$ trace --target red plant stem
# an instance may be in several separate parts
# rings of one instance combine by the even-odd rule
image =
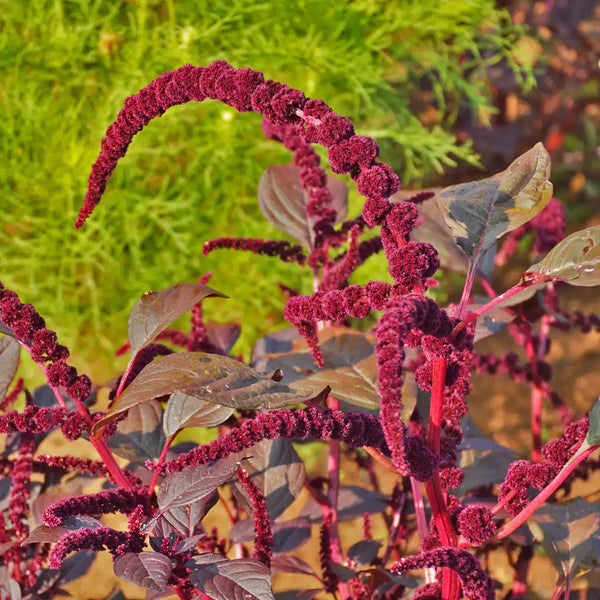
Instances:
[[[542,506],[545,502],[564,482],[568,477],[577,467],[581,463],[587,459],[599,446],[598,445],[588,448],[580,454],[578,453],[571,458],[555,478],[516,516],[508,523],[503,526],[497,534],[495,539],[499,540],[505,538],[526,522],[529,517]]]
[[[418,532],[420,541],[420,550],[423,551],[423,543],[428,534],[428,528],[426,519],[424,502],[419,481],[412,477],[411,476],[410,480],[416,519]],[[425,569],[425,577],[426,583],[431,583],[435,582],[435,569]]]
[[[476,273],[476,266],[471,262],[463,290],[457,313],[457,317],[462,319],[463,318],[467,308],[469,299],[474,281]]]
[[[513,581],[511,600],[524,600],[527,592],[527,578],[532,557],[533,557],[533,546],[526,546],[521,549],[518,558],[514,566],[515,572],[515,577]]]
[[[164,446],[158,459],[157,464],[159,466],[163,464],[166,458],[171,445],[173,441],[175,436],[171,436],[166,442]],[[154,472],[150,485],[149,492],[150,497],[152,495],[156,486],[159,474],[159,469]]]
[[[339,564],[343,563],[343,556],[338,526],[338,501],[340,481],[340,441],[331,439],[329,443],[328,470],[328,494],[329,514],[331,515],[329,531],[331,554],[333,560]],[[340,580],[338,584],[338,590],[342,599],[350,598],[350,590],[348,584]],[[339,410],[339,401],[329,395],[327,402],[330,409],[335,410]]]
[[[532,274],[531,278],[514,286],[502,294],[491,300],[491,301],[465,316],[462,314],[460,306],[457,316],[463,320],[456,325],[449,339],[454,339],[458,333],[464,329],[467,325],[475,320],[498,304],[535,284],[549,279],[542,275]]]
[[[531,406],[531,420],[532,442],[531,460],[534,462],[540,462],[542,458],[541,450],[542,446],[541,434],[542,426],[542,404],[544,395],[539,376],[538,361],[538,357],[532,339],[531,332],[531,328],[528,323],[524,323],[522,328],[525,338],[525,350],[530,361],[531,373],[533,377],[530,402]]]
[[[118,400],[118,398],[122,392],[126,382],[132,369],[139,354],[139,350],[136,355],[131,358],[130,362],[122,376],[117,390],[115,396],[115,404]]]
[[[104,439],[95,439],[90,435],[90,441],[103,461],[113,480],[117,484],[122,487],[131,488],[132,484],[127,480]],[[93,422],[89,412],[83,403],[78,398],[73,398],[75,404],[78,411],[87,422],[91,431]],[[66,405],[62,396],[57,387],[53,386],[48,382],[49,387],[51,388],[60,406],[66,409]],[[36,362],[48,381],[46,365]],[[21,345],[31,356],[31,348],[22,342]]]
[[[427,442],[429,448],[438,455],[440,446],[442,414],[447,358],[434,358],[433,363],[433,374],[430,413],[429,420]],[[432,511],[435,524],[443,545],[449,547],[456,547],[458,542],[457,536],[451,523],[440,479],[437,471],[433,478],[424,484]],[[443,568],[442,575],[442,600],[459,600],[460,585],[457,573],[449,568]]]
[[[513,499],[516,494],[516,490],[511,490],[503,499],[502,501],[497,503],[491,510],[492,515],[494,516],[499,513],[501,509]]]
[[[386,469],[392,472],[397,474],[397,470],[394,466],[393,463],[378,450],[374,448],[370,447],[364,447],[363,450],[373,458]]]
[[[219,490],[218,492],[219,500],[223,506],[232,524],[235,524],[236,520],[236,518],[231,509],[225,498],[223,496]]]

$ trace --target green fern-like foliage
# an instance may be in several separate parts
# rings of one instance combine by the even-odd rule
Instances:
[[[384,159],[395,167],[405,183],[414,184],[461,161],[478,162],[468,144],[460,144],[447,129],[461,105],[480,113],[489,108],[484,68],[503,59],[515,64],[513,44],[519,33],[492,0],[327,1],[153,0],[43,0],[1,3],[0,130],[2,208],[0,215],[2,280],[35,306],[86,361],[93,355],[109,354],[125,340],[127,313],[140,294],[213,271],[212,285],[231,299],[207,301],[208,318],[245,321],[241,348],[246,352],[257,333],[279,323],[282,304],[275,281],[308,292],[312,277],[299,280],[293,268],[270,259],[221,251],[203,259],[201,253],[202,242],[215,236],[232,235],[284,238],[263,221],[256,203],[256,185],[265,166],[290,160],[283,148],[262,138],[258,116],[238,113],[213,101],[172,109],[138,136],[115,172],[102,203],[81,232],[71,227],[85,192],[87,177],[105,131],[126,98],[164,71],[186,63],[205,64],[221,57],[236,66],[251,66],[312,96],[324,98],[336,111],[351,118],[360,132],[379,139]],[[438,108],[435,121],[426,126],[412,113],[424,77],[431,81],[429,95]],[[374,258],[365,279],[383,275]],[[353,209],[358,212],[359,200],[352,197]],[[519,78],[528,75],[516,68]]]

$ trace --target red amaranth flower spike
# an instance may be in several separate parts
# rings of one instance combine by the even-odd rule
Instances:
[[[297,245],[293,245],[286,241],[267,240],[247,238],[221,237],[205,242],[203,246],[203,255],[206,256],[217,249],[230,249],[246,251],[256,254],[274,257],[278,257],[284,262],[294,262],[302,265],[306,262],[306,257],[301,246]]]
[[[117,531],[106,527],[95,528],[84,528],[64,534],[53,547],[49,556],[49,568],[54,569],[60,569],[65,558],[69,554],[81,550],[89,550],[100,551],[106,549],[115,557],[128,552],[141,552],[145,544],[145,538],[139,534]]]
[[[485,543],[496,533],[497,527],[496,523],[492,520],[493,516],[490,510],[486,507],[482,505],[468,505],[458,514],[457,521],[457,529],[460,535],[464,537],[468,543],[477,546]]]
[[[463,594],[468,600],[495,600],[494,582],[482,568],[476,557],[464,550],[453,548],[438,548],[419,555],[403,558],[390,568],[393,573],[401,573],[416,569],[438,567],[447,567],[457,572],[462,582]]]
[[[85,419],[76,411],[71,412],[61,407],[52,408],[33,406],[27,406],[23,412],[12,410],[0,416],[0,433],[26,432],[33,433],[40,433],[56,428],[60,428],[67,439],[72,440],[77,439],[83,431],[88,431],[89,427]]]
[[[341,411],[313,407],[305,409],[295,409],[271,411],[247,420],[239,427],[211,442],[197,447],[160,466],[151,460],[146,463],[149,468],[164,473],[174,473],[198,464],[207,464],[215,460],[226,457],[251,447],[256,443],[264,439],[276,439],[280,437],[291,439],[337,439],[352,447],[360,447],[369,446],[383,451],[387,450],[380,424],[376,417],[360,413],[345,413]]]
[[[18,456],[14,463],[14,467],[10,475],[12,483],[10,490],[9,509],[9,518],[15,530],[15,536],[18,541],[22,541],[28,536],[29,532],[28,520],[30,492],[30,482],[33,469],[33,464],[32,460],[35,449],[34,436],[29,433],[22,433],[19,447]]]
[[[147,487],[143,486],[136,490],[123,488],[103,491],[93,494],[74,497],[58,501],[44,510],[42,518],[44,524],[51,527],[59,526],[63,520],[71,516],[79,516],[84,515],[91,516],[115,513],[129,514],[134,509],[141,504],[149,510],[150,504]]]
[[[332,566],[331,541],[329,531],[332,522],[331,513],[324,520],[320,528],[319,545],[319,554],[322,576],[324,590],[332,594],[336,592],[339,579]]]
[[[252,516],[255,533],[254,551],[253,556],[268,567],[270,566],[272,553],[273,539],[272,529],[265,498],[249,475],[242,467],[238,467],[237,472],[237,476],[247,495],[252,506]]]

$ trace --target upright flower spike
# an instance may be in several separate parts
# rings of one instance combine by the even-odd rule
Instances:
[[[252,508],[252,515],[255,532],[254,553],[254,558],[258,560],[269,567],[271,562],[273,541],[273,536],[272,529],[265,498],[257,486],[247,473],[242,467],[238,467],[237,472],[237,477],[249,498]]]

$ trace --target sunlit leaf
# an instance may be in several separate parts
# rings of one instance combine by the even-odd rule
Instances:
[[[280,438],[275,440],[263,440],[255,445],[247,452],[248,458],[244,462],[244,469],[249,475],[267,501],[267,507],[270,518],[274,520],[284,512],[294,501],[302,490],[306,474],[304,466],[291,442],[286,439]],[[240,483],[236,481],[231,486],[236,498],[248,515],[252,515],[252,505]]]
[[[542,544],[548,555],[563,577],[574,576],[580,563],[598,548],[598,542],[600,538],[600,503],[590,503],[578,497],[573,501],[563,505],[553,504],[547,504],[534,513],[528,523],[533,534]],[[600,560],[600,556],[595,556],[596,561]]]
[[[217,554],[208,553],[193,557],[185,566],[190,570],[190,580],[194,587],[215,600],[274,600],[272,589],[271,574],[269,568],[259,561],[244,558],[231,560]]]
[[[312,248],[314,235],[312,227],[314,222],[306,213],[306,205],[308,201],[308,192],[302,188],[300,177],[300,169],[293,165],[269,165],[261,177],[258,189],[258,200],[261,211],[268,221],[295,239],[308,248]],[[343,221],[347,215],[348,201],[348,192],[346,184],[341,180],[328,175],[327,180],[327,186],[331,194],[333,207],[337,212],[336,223]]]
[[[317,393],[326,386],[331,386],[333,396],[340,401],[342,410],[358,409],[375,412],[379,410],[379,394],[376,383],[377,369],[374,341],[371,335],[346,328],[326,328],[320,335],[321,341],[320,346],[325,363],[323,369],[316,368],[309,349],[265,356],[260,365],[265,372],[271,372],[280,368],[284,374],[283,382],[287,383],[292,389],[309,393]]]
[[[181,392],[214,403],[240,409],[279,408],[308,400],[310,396],[271,379],[239,361],[220,355],[197,352],[191,353],[176,353],[158,358],[146,366],[115,402],[104,418],[98,421],[93,430],[96,434],[109,422],[122,412],[151,399],[177,392]]]
[[[459,245],[473,264],[477,264],[486,250],[491,247],[500,236],[517,228],[533,218],[546,206],[552,195],[552,185],[548,180],[550,173],[550,157],[543,144],[539,143],[518,158],[504,171],[484,180],[455,185],[443,189],[436,197],[439,204],[444,213],[445,219]]]
[[[587,287],[600,285],[600,224],[574,233],[568,236],[560,242],[538,263],[529,268],[528,272],[539,273],[565,282],[574,286],[583,286]]]
[[[8,336],[0,337],[0,402],[5,396],[6,392],[16,373],[19,365],[20,345],[14,338]]]
[[[217,404],[203,400],[197,397],[180,392],[176,392],[171,395],[168,401],[165,409],[163,421],[163,427],[166,437],[174,436],[176,432],[185,428],[202,427],[211,427],[219,425],[228,419],[234,412],[234,408]]]
[[[130,314],[128,322],[128,334],[131,351],[131,363],[139,351],[153,341],[157,335],[169,326],[173,321],[193,308],[196,303],[207,297],[214,296],[225,298],[223,294],[205,285],[197,283],[184,283],[174,285],[157,292],[146,292],[135,304]]]
[[[133,553],[129,552],[117,557],[114,562],[113,567],[115,575],[128,582],[151,590],[162,591],[167,590],[167,582],[173,569],[171,559],[164,555],[156,552],[147,552]]]

